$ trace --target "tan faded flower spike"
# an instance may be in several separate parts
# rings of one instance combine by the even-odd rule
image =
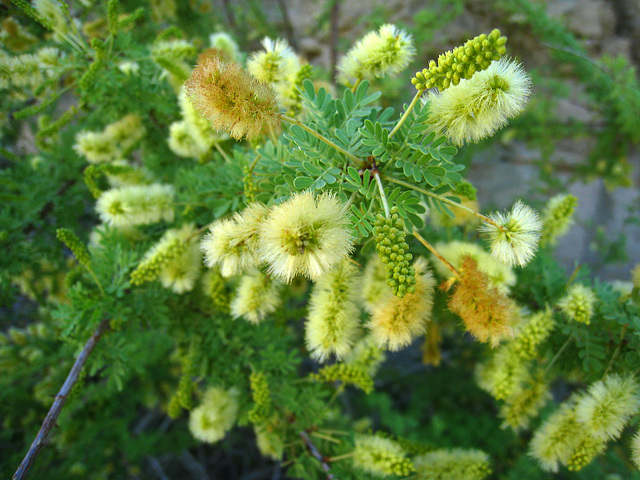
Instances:
[[[195,109],[217,129],[226,131],[231,136],[237,140],[243,137],[252,138],[258,136],[265,127],[276,127],[279,122],[279,113],[274,90],[268,85],[259,81],[243,70],[240,64],[233,62],[225,62],[216,56],[207,56],[198,64],[189,78],[185,83],[185,90]]]

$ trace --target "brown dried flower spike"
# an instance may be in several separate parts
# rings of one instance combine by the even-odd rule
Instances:
[[[244,136],[251,138],[258,136],[265,126],[276,127],[279,122],[279,113],[273,89],[268,85],[259,81],[243,70],[239,64],[234,62],[224,62],[216,56],[208,56],[197,66],[185,84],[185,90],[195,109],[216,128],[227,132],[233,138],[240,139]]]
[[[492,286],[488,277],[477,268],[477,264],[470,256],[465,256],[460,271],[461,277],[455,285],[455,291],[449,300],[449,309],[463,319],[466,329],[481,342],[490,342],[492,346],[496,345],[504,338],[512,334],[511,326],[514,319],[513,306],[510,300],[496,288]]]

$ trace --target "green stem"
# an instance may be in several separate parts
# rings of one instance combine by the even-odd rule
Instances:
[[[300,127],[307,132],[321,141],[330,146],[347,157],[355,162],[360,166],[364,166],[364,162],[360,159],[347,151],[330,140],[326,138],[303,123],[294,118],[281,114],[280,117],[283,120]]]
[[[545,369],[543,374],[546,375],[549,371],[553,365],[573,339],[573,334],[571,334],[564,343],[559,350],[552,359],[548,366]]]
[[[451,200],[441,195],[434,193],[411,184],[394,178],[389,176],[385,176],[384,179],[396,184],[401,185],[437,199],[444,203],[467,212],[475,216],[485,222],[505,232],[507,231],[505,227],[499,224],[490,218],[472,209]]]
[[[220,146],[218,141],[214,141],[213,144],[216,149],[227,163],[232,163],[230,158],[229,157]]]
[[[416,239],[421,243],[452,272],[455,277],[459,279],[461,278],[461,276],[457,269],[449,262],[427,241],[420,235],[414,231],[413,234]]]
[[[603,375],[603,379],[606,376],[612,367],[619,354],[621,350],[622,343],[626,334],[628,326],[624,324],[620,337],[619,342],[611,358]]]
[[[351,86],[351,90],[354,94],[355,92],[362,81],[364,79],[360,78],[359,79],[358,78],[353,86]]]
[[[100,282],[97,276],[93,270],[87,265],[86,267],[99,289],[103,297],[107,296],[106,295]]]
[[[396,133],[406,120],[409,115],[412,111],[425,90],[418,90],[418,91],[400,119],[399,121],[389,134],[389,139]]]
[[[380,194],[385,213],[385,217],[389,218],[390,216],[390,212],[386,196],[384,192],[384,189],[381,181],[379,172],[378,172],[374,170],[373,175],[376,180]]]
[[[327,460],[329,463],[353,457],[354,453],[355,452],[350,452],[350,453],[339,455],[340,456],[331,457],[328,459]]]

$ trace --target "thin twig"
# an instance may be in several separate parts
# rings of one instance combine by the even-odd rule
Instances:
[[[620,353],[623,341],[627,331],[629,325],[624,325],[620,337],[619,342],[610,360],[604,373],[603,374],[603,378],[607,376],[615,361]]]
[[[375,169],[373,172],[374,177],[376,180],[380,194],[385,213],[385,217],[388,218],[390,217],[390,212],[386,196],[384,192],[384,189],[381,181],[379,172]]]
[[[409,115],[413,110],[418,101],[425,90],[418,90],[412,101],[405,111],[403,115],[399,121],[389,134],[390,139],[400,128],[406,120]]]
[[[544,371],[544,375],[546,375],[564,350],[570,344],[573,339],[573,334],[567,338],[567,339],[552,359],[550,363],[547,366]]]
[[[456,278],[460,279],[461,276],[458,270],[449,262],[427,241],[420,235],[414,231],[413,234],[416,239],[421,243],[449,269],[453,274]]]
[[[307,132],[318,139],[344,155],[348,158],[354,161],[358,165],[363,165],[364,161],[349,152],[336,144],[319,133],[315,131],[308,126],[294,118],[281,114],[280,117],[283,120],[300,127]]]
[[[76,360],[69,373],[63,385],[57,395],[37,435],[23,460],[13,476],[13,480],[21,480],[25,478],[28,471],[35,460],[41,448],[42,448],[62,409],[65,404],[71,390],[77,381],[81,371],[85,363],[99,340],[103,334],[109,327],[110,319],[104,319],[98,326],[86,343]]]
[[[334,475],[330,473],[330,466],[328,463],[326,458],[321,454],[317,448],[313,443],[310,437],[307,432],[304,430],[298,433],[311,453],[321,464],[323,469],[327,474],[327,480],[333,480],[335,479]]]
[[[441,195],[434,193],[411,184],[387,175],[385,175],[384,179],[396,184],[401,185],[437,199],[444,203],[467,212],[475,216],[485,222],[504,232],[508,231],[505,227],[492,219],[470,208],[460,204]]]

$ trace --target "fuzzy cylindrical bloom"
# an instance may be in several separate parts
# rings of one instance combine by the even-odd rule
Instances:
[[[530,443],[530,454],[537,459],[544,471],[557,472],[560,463],[566,465],[583,437],[583,426],[576,420],[575,403],[576,397],[572,397],[560,405],[557,411],[550,415],[542,425],[536,431]]]
[[[231,313],[234,318],[241,317],[253,324],[259,324],[268,314],[273,312],[277,309],[281,302],[279,292],[281,284],[272,278],[257,270],[243,276],[237,289],[236,294],[231,303]]]
[[[235,40],[228,34],[224,32],[217,32],[209,36],[210,45],[224,61],[238,61],[240,50]]]
[[[506,213],[496,213],[488,215],[491,219],[503,228],[499,228],[489,223],[485,222],[480,226],[479,230],[490,242],[492,256],[508,265],[523,267],[532,259],[535,253],[543,224],[540,220],[537,211],[517,200],[514,204],[511,211]]]
[[[374,255],[369,260],[366,265],[362,279],[361,298],[362,305],[368,313],[373,314],[378,303],[388,296],[390,290],[386,283],[386,273],[385,266],[381,261],[378,255]]]
[[[574,211],[577,205],[577,198],[572,195],[566,194],[564,195],[557,195],[551,198],[545,207],[543,214],[543,220],[544,226],[541,237],[541,244],[554,244],[560,236],[566,232],[571,224]]]
[[[517,329],[515,338],[513,342],[514,349],[522,359],[526,360],[533,359],[536,355],[539,347],[548,337],[554,326],[554,322],[551,310],[547,310],[538,312],[526,319],[524,319]]]
[[[596,297],[592,289],[581,284],[574,284],[569,289],[564,297],[559,301],[557,305],[561,310],[569,319],[580,323],[589,324],[594,311],[596,301]]]
[[[281,432],[271,425],[263,425],[259,426],[255,425],[254,428],[257,446],[261,454],[277,461],[281,461],[284,453],[284,445],[285,445],[283,436]]]
[[[265,37],[261,43],[264,50],[253,53],[247,64],[247,70],[257,79],[263,82],[270,83],[291,82],[295,80],[296,75],[300,68],[300,61],[297,55],[293,51],[286,40],[280,38],[275,40]]]
[[[76,136],[73,148],[78,154],[84,156],[90,163],[110,162],[120,158],[120,152],[115,141],[112,137],[103,132],[80,131]]]
[[[505,343],[496,349],[491,357],[477,366],[476,371],[476,380],[479,387],[487,392],[497,400],[504,400],[522,390],[522,384],[530,378],[526,364],[513,347],[513,343]]]
[[[440,94],[432,94],[428,97],[430,114],[428,122],[432,130],[445,135],[453,144],[460,145],[466,142],[477,142],[492,135],[523,110],[527,103],[530,90],[530,78],[518,63],[504,59],[493,63],[488,69],[477,73],[468,80],[462,80],[457,86],[449,88]]]
[[[322,362],[326,361],[331,355],[335,355],[337,359],[342,359],[350,352],[359,334],[359,311],[355,302],[356,295],[355,286],[357,267],[345,260],[331,272],[320,278],[314,287],[310,297],[308,318],[305,327],[305,343],[312,357]]]
[[[576,406],[576,418],[593,438],[604,441],[618,438],[632,415],[636,415],[640,409],[640,387],[635,378],[631,376],[621,377],[617,375],[609,375],[602,380],[594,383],[588,388],[588,394],[581,397]]]
[[[171,185],[155,184],[151,185],[131,185],[109,190],[103,193],[99,198],[96,204],[96,210],[103,222],[115,227],[125,227],[150,224],[164,220],[169,222],[173,220],[174,215],[173,204],[174,190]]]
[[[449,309],[461,317],[467,330],[481,342],[490,342],[492,346],[497,345],[503,338],[511,336],[514,315],[512,302],[496,288],[491,286],[488,277],[478,269],[475,261],[468,256],[463,258],[462,265],[460,271],[461,277],[454,287],[455,291],[449,300]]]
[[[355,466],[372,474],[378,476],[396,475],[401,476],[405,476],[411,473],[415,470],[412,461],[405,457],[406,453],[398,443],[390,439],[375,435],[357,435],[355,439],[355,449],[353,453],[353,462]]]
[[[482,450],[453,448],[454,449],[442,449],[436,450],[417,456],[414,460],[417,480],[482,480],[491,474],[492,470],[490,464],[489,456]]]
[[[258,253],[260,232],[269,212],[269,208],[259,203],[252,203],[241,212],[235,213],[232,218],[217,221],[210,229],[209,233],[205,236],[201,244],[201,249],[205,258],[205,265],[210,268],[219,265],[221,274],[225,277],[237,275],[248,269],[259,265],[262,262]]]
[[[549,386],[542,374],[535,374],[514,393],[506,399],[505,403],[500,407],[499,416],[504,419],[501,428],[505,428],[509,427],[516,431],[519,431],[527,428],[531,419],[538,414],[540,410],[551,396],[549,390]]]
[[[355,44],[341,60],[338,65],[338,80],[343,83],[347,83],[350,79],[363,80],[368,80],[399,72],[406,68],[414,57],[415,53],[411,35],[391,24],[385,24],[376,32],[370,32]]]
[[[640,469],[640,432],[637,432],[633,438],[631,444],[631,459],[634,464],[639,471]]]
[[[181,228],[168,231],[169,236],[175,236],[180,244],[185,245],[181,252],[172,258],[168,259],[160,269],[159,278],[163,286],[170,289],[179,294],[190,291],[194,288],[196,282],[200,275],[201,267],[201,257],[198,243],[198,239],[195,233],[195,226],[192,224],[187,224]]]
[[[461,268],[463,258],[467,256],[471,257],[477,264],[478,269],[488,276],[492,286],[504,293],[508,293],[511,287],[515,285],[516,281],[516,275],[510,267],[494,258],[480,246],[476,243],[457,241],[445,243],[437,243],[434,248],[458,270]],[[452,274],[445,264],[436,259],[434,255],[433,262],[436,272],[445,278],[450,277]]]
[[[222,439],[235,422],[237,417],[239,406],[237,398],[238,393],[235,389],[225,390],[219,387],[210,387],[203,395],[202,403],[197,407],[191,411],[189,421],[189,428],[192,434],[196,439],[209,443],[214,443]]]
[[[136,114],[129,114],[116,121],[106,126],[103,133],[114,142],[121,150],[126,152],[131,149],[143,138],[146,133],[146,129],[142,122],[142,118]]]
[[[414,293],[407,293],[401,298],[394,295],[388,297],[378,304],[370,320],[368,325],[378,346],[392,351],[396,351],[408,345],[418,336],[426,332],[426,323],[429,319],[432,311],[435,280],[431,272],[428,268],[427,261],[419,257],[414,263],[416,283]]]
[[[303,192],[295,195],[286,202],[274,207],[262,226],[261,231],[259,252],[261,259],[269,264],[269,273],[286,282],[290,282],[296,275],[303,275],[315,281],[346,259],[353,248],[353,238],[350,232],[346,208],[335,195],[326,193],[316,196],[310,192]]]
[[[241,65],[234,62],[226,63],[215,56],[207,56],[195,69],[185,84],[185,89],[196,110],[211,123],[214,128],[226,131],[231,136],[236,139],[244,137],[253,138],[259,135],[265,127],[276,127],[279,123],[279,113],[273,89],[268,85],[257,80],[242,69]]]

